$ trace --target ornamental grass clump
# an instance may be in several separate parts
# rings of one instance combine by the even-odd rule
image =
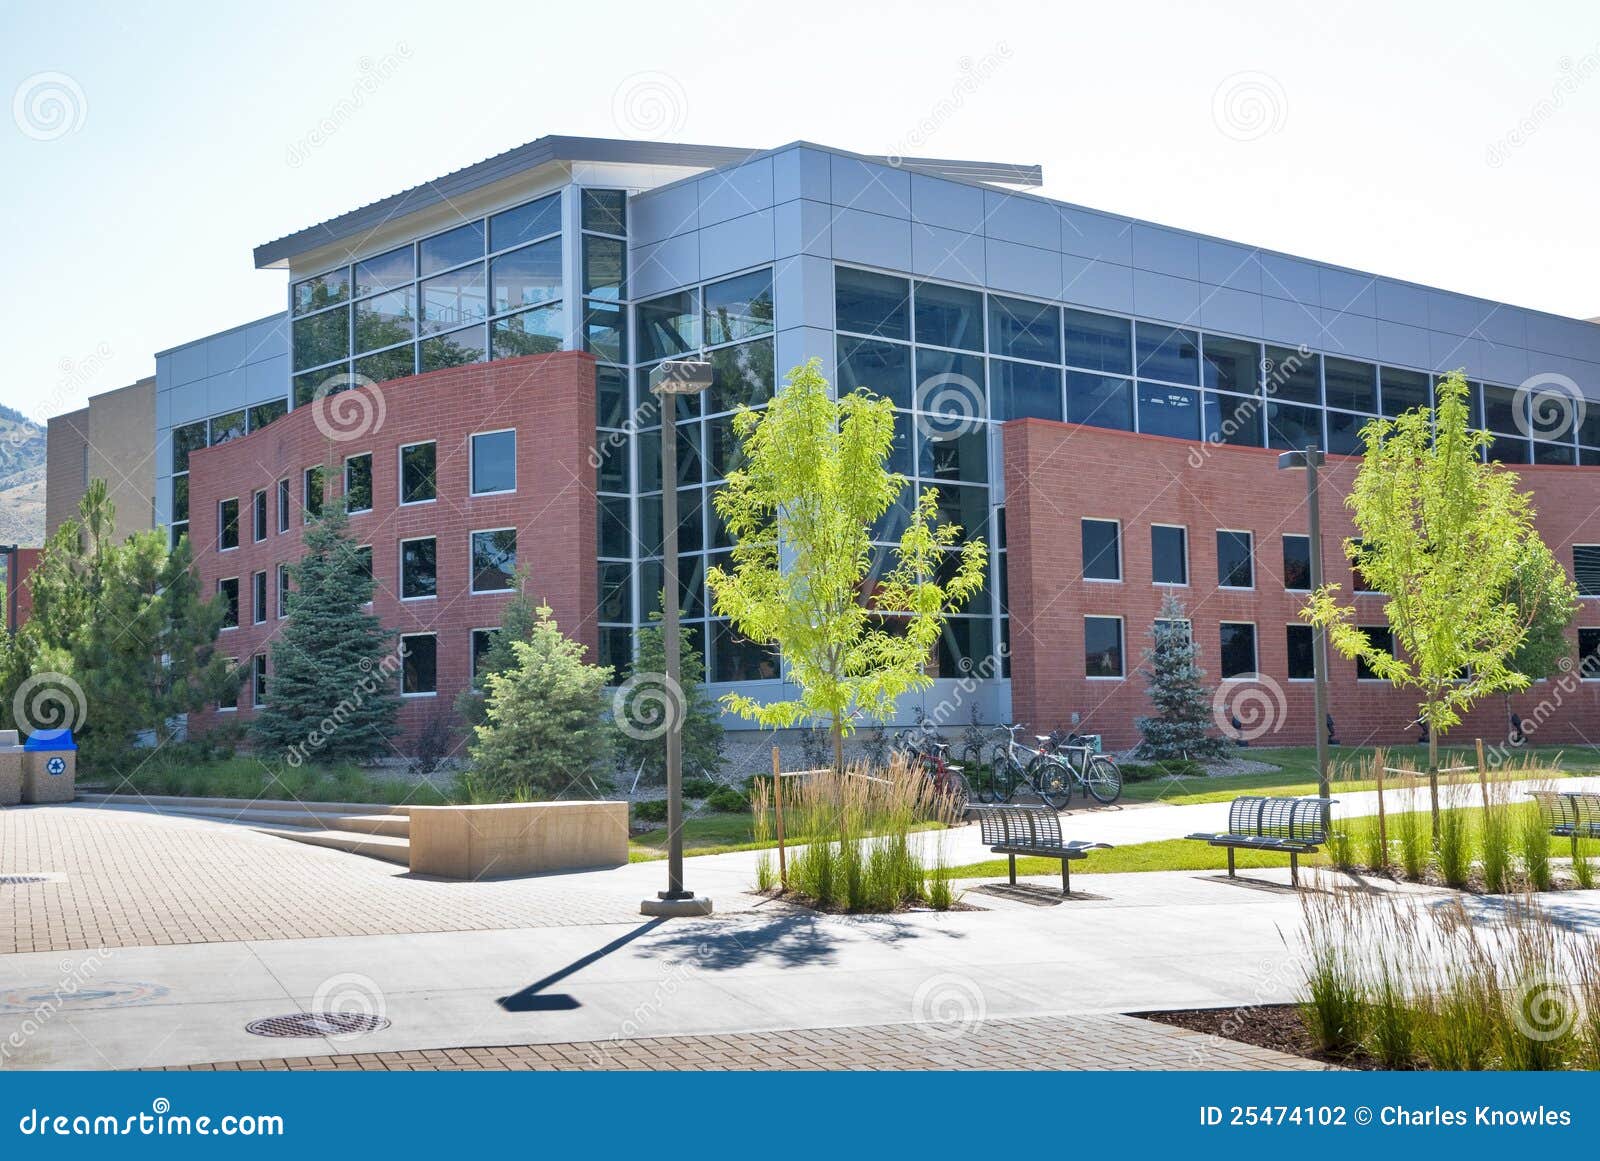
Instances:
[[[1435,862],[1441,879],[1450,887],[1461,888],[1467,886],[1472,865],[1470,839],[1465,811],[1461,809],[1449,809],[1441,812],[1438,819],[1438,839],[1435,854]]]
[[[1362,1032],[1363,986],[1361,965],[1349,937],[1351,926],[1360,915],[1352,893],[1312,891],[1302,895],[1307,963],[1305,970],[1306,997],[1299,1006],[1303,1024],[1320,1052],[1345,1056],[1360,1044]]]
[[[1507,892],[1512,887],[1512,838],[1513,820],[1505,802],[1492,801],[1484,809],[1481,837],[1482,853],[1481,859],[1485,890],[1490,893],[1499,894]]]
[[[1552,885],[1552,873],[1548,831],[1538,810],[1523,810],[1518,818],[1518,843],[1527,885],[1534,891],[1549,891]]]
[[[1396,828],[1399,834],[1400,862],[1403,877],[1410,881],[1420,881],[1424,878],[1430,859],[1430,834],[1427,817],[1422,811],[1411,809],[1395,816]]]

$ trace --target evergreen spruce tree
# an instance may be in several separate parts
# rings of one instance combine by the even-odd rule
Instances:
[[[287,619],[272,647],[266,707],[255,715],[250,730],[259,756],[276,750],[293,764],[367,760],[383,753],[395,731],[399,700],[395,685],[400,665],[393,633],[363,607],[372,597],[374,582],[349,533],[341,504],[330,503],[306,531],[304,557],[290,569],[293,586],[287,597]]]
[[[611,752],[612,728],[603,718],[607,702],[603,690],[613,675],[610,668],[584,662],[585,647],[562,634],[546,605],[536,609],[537,620],[527,639],[509,641],[514,663],[506,670],[487,676],[486,721],[475,728],[470,777],[474,795],[496,800],[547,799],[566,795],[589,796],[597,792]]]
[[[516,656],[512,646],[515,641],[529,641],[539,620],[538,603],[526,594],[526,573],[519,569],[514,582],[515,595],[502,608],[501,623],[492,638],[490,647],[480,662],[472,685],[457,695],[455,709],[462,722],[470,732],[487,721],[487,680],[490,675],[504,673],[516,664]]]
[[[716,706],[704,690],[704,657],[690,645],[686,634],[680,634],[679,681],[682,692],[681,714],[683,767],[686,775],[702,774],[714,777],[721,769],[724,732]],[[658,780],[665,777],[666,735],[636,737],[633,733],[618,730],[619,763],[630,772],[643,766],[645,777]],[[640,691],[649,695],[653,683],[650,675],[665,675],[667,653],[658,613],[652,615],[653,624],[639,629],[637,657],[633,672],[639,677]]]
[[[1157,713],[1135,720],[1143,739],[1139,749],[1140,755],[1158,760],[1219,758],[1226,753],[1225,740],[1209,732],[1213,723],[1212,692],[1204,683],[1205,671],[1198,665],[1198,653],[1182,603],[1169,592],[1164,601],[1158,618],[1149,631],[1150,644],[1144,651],[1140,672],[1146,680],[1147,695]]]

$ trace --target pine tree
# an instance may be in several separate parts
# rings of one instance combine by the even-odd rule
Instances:
[[[536,609],[537,621],[527,639],[509,641],[514,661],[510,668],[487,677],[487,721],[476,727],[469,776],[476,793],[496,800],[543,799],[595,793],[611,751],[611,727],[604,720],[604,688],[611,679],[611,668],[584,662],[585,647],[562,634],[546,605]]]
[[[717,709],[704,688],[705,673],[702,655],[690,645],[685,635],[680,635],[679,662],[679,682],[682,693],[681,703],[677,708],[681,715],[683,764],[685,772],[714,775],[721,769],[724,732]],[[665,778],[666,736],[619,730],[618,745],[621,765],[632,772],[643,766],[646,776],[655,779]],[[642,691],[648,693],[650,685],[664,681],[667,653],[658,613],[652,615],[654,623],[638,631],[638,657],[633,669]]]
[[[507,601],[502,611],[500,625],[492,637],[490,647],[480,662],[473,684],[459,693],[455,701],[455,711],[469,732],[487,721],[487,680],[490,675],[504,673],[517,662],[512,643],[530,639],[539,620],[538,603],[526,593],[526,573],[519,569],[514,582],[515,595]]]
[[[250,730],[259,756],[279,752],[293,764],[367,760],[384,753],[395,730],[399,703],[395,679],[402,659],[395,647],[395,635],[363,607],[371,598],[374,585],[367,566],[348,534],[346,517],[338,504],[329,503],[323,516],[307,526],[304,557],[290,569],[293,586],[287,597],[287,620],[272,647],[266,707],[254,716]]]
[[[1205,671],[1198,665],[1198,653],[1183,604],[1169,592],[1163,603],[1158,619],[1152,624],[1140,671],[1146,680],[1147,694],[1157,713],[1135,720],[1142,737],[1140,754],[1156,760],[1219,758],[1226,753],[1225,740],[1208,732],[1213,723],[1212,694],[1204,683]]]

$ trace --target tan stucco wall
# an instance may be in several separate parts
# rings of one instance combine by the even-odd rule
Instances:
[[[155,410],[155,380],[153,376],[123,388],[92,397],[87,408],[49,420],[47,445],[46,516],[48,533],[53,533],[62,521],[74,515],[89,478],[105,478],[116,513],[116,538],[153,527]],[[88,445],[87,478],[84,469],[84,444]]]

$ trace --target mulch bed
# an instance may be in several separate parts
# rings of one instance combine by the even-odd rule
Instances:
[[[1316,1048],[1304,1026],[1297,1005],[1287,1004],[1132,1013],[1138,1017],[1325,1063],[1355,1070],[1380,1070],[1384,1067],[1374,1058],[1362,1051],[1346,1055],[1330,1054]]]
[[[1520,896],[1528,894],[1549,894],[1575,889],[1577,884],[1559,876],[1553,876],[1551,885],[1546,891],[1540,891],[1522,876],[1512,874],[1504,891],[1490,893],[1480,871],[1474,868],[1465,885],[1458,887],[1447,884],[1435,866],[1430,865],[1419,879],[1410,879],[1404,876],[1398,867],[1392,865],[1381,870],[1358,864],[1343,868],[1328,863],[1323,869],[1332,870],[1359,877],[1387,880],[1396,883],[1413,883],[1418,885],[1458,890],[1477,895],[1497,894],[1503,896]]]

